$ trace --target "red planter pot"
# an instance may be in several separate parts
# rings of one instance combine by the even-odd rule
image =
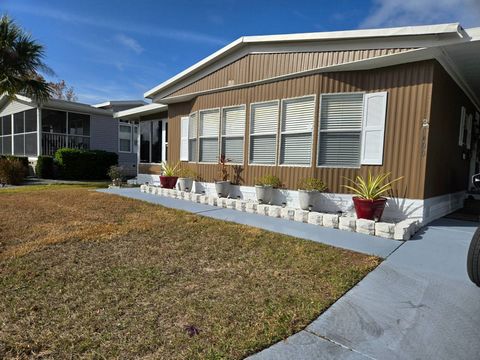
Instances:
[[[160,183],[162,188],[170,189],[174,189],[175,188],[178,177],[174,176],[160,176]]]
[[[380,221],[386,204],[387,198],[380,198],[376,200],[372,200],[362,199],[358,197],[353,197],[354,206],[358,218],[373,220]]]

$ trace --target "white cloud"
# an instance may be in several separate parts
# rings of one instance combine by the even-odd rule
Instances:
[[[361,23],[360,27],[365,28],[388,26],[398,26],[428,24],[439,23],[460,22],[464,27],[480,26],[480,0],[373,0],[373,9],[370,15]]]
[[[127,32],[129,33],[168,39],[179,41],[206,43],[216,45],[225,45],[226,41],[218,37],[191,31],[168,28],[164,28],[138,23],[129,23],[122,21],[117,21],[107,18],[87,16],[84,14],[75,14],[57,10],[54,8],[43,5],[34,7],[11,3],[6,10],[11,10],[32,15],[56,20],[66,22],[72,24],[81,24],[99,27],[107,29],[111,31],[120,32]]]
[[[138,43],[138,41],[126,35],[122,34],[117,34],[119,35],[115,36],[115,40],[122,45],[138,54],[141,54],[144,50],[142,46]]]

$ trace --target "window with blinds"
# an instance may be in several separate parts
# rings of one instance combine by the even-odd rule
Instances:
[[[270,102],[251,104],[250,121],[250,141],[249,162],[250,164],[273,165],[276,163],[276,146],[279,111],[279,105],[278,101],[274,101]]]
[[[341,94],[322,94],[321,101],[318,152],[318,165],[328,167],[360,167],[360,162],[361,142],[364,104],[364,93],[343,93]]]
[[[200,120],[199,127],[199,151],[200,149],[199,158],[200,162],[212,163],[216,163],[218,160],[218,142],[220,119],[220,112],[219,108],[214,110],[210,110],[200,111],[199,116]]]
[[[312,134],[315,114],[315,95],[306,97],[284,100],[282,102],[281,138],[280,149],[280,165],[311,165]]]
[[[244,142],[244,137],[246,117],[246,111],[245,106],[236,106],[222,109],[222,130],[221,153],[225,155],[226,159],[229,159],[232,164],[243,164],[244,160],[243,152]]]
[[[197,137],[197,113],[193,113],[189,116],[188,139],[188,161],[192,162],[196,162],[198,160]]]

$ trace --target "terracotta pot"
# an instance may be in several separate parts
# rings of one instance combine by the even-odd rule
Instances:
[[[374,200],[363,199],[358,197],[353,197],[354,206],[358,218],[380,221],[386,204],[387,198],[381,198]]]
[[[160,183],[162,188],[170,189],[174,189],[177,181],[178,177],[174,176],[160,176]]]

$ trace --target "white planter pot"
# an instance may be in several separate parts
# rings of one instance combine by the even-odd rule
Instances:
[[[255,187],[256,195],[258,203],[263,204],[270,204],[272,200],[273,188],[271,185],[265,186],[260,185],[256,185]]]
[[[177,183],[180,190],[180,191],[191,192],[193,187],[193,178],[178,178]]]
[[[316,200],[316,199],[320,192],[317,190],[298,190],[299,204],[301,209],[306,210],[310,210],[314,207]]]
[[[229,196],[230,190],[231,185],[229,181],[217,181],[219,182],[215,182],[216,194],[217,192],[218,197],[223,198],[225,198]]]

